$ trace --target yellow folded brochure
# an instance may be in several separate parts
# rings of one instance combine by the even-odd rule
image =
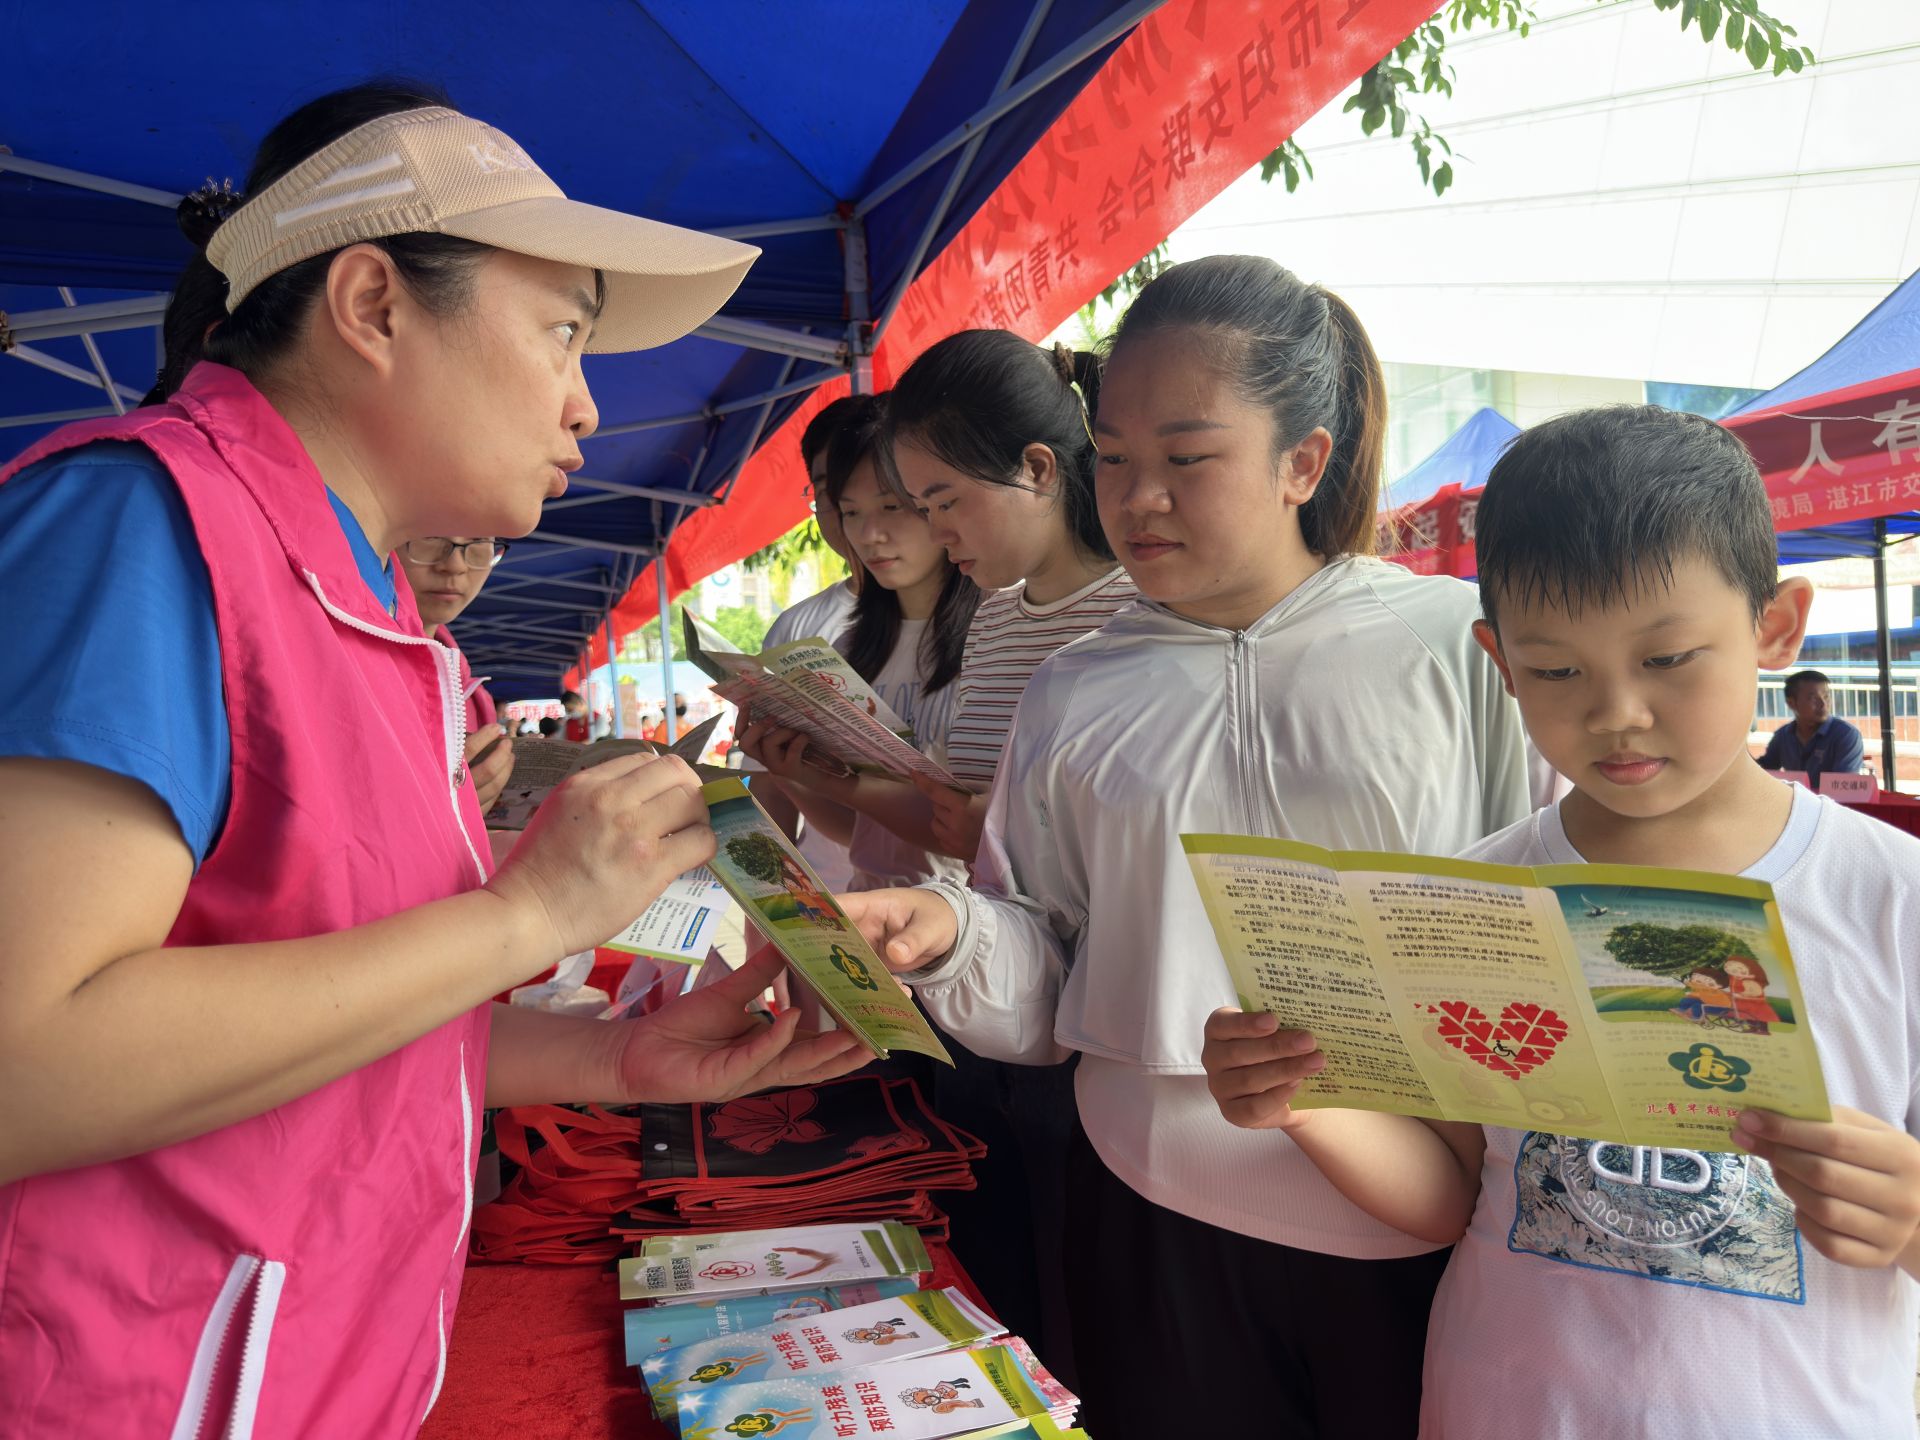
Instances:
[[[736,778],[709,782],[702,791],[719,844],[709,869],[839,1023],[883,1059],[896,1049],[921,1053],[951,1064],[951,1057],[902,986],[884,966],[794,846]]]
[[[1285,1026],[1312,1031],[1327,1061],[1292,1102],[1303,1108],[1357,1108],[1544,1131],[1630,1145],[1731,1149],[1730,1131],[1749,1105],[1822,1122],[1830,1112],[1800,986],[1770,886],[1739,877],[1641,867],[1586,865],[1512,867],[1420,856],[1331,851],[1293,841],[1189,834],[1183,844],[1243,1010],[1274,1012]]]

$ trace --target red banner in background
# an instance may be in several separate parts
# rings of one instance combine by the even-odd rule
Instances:
[[[952,242],[914,282],[875,354],[876,385],[883,387],[929,345],[958,329],[994,326],[1039,341],[1273,149],[1435,11],[1435,0],[1172,0],[1138,26]],[[673,534],[666,562],[671,595],[772,542],[806,516],[805,481],[797,439],[817,409],[847,391],[845,381],[824,385],[768,439],[742,472],[727,503],[696,512]],[[614,630],[622,636],[658,617],[657,583],[649,566],[613,613]],[[592,663],[605,663],[605,643],[594,640]]]

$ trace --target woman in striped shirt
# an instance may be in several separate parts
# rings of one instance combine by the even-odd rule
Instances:
[[[891,392],[879,452],[881,475],[922,512],[953,563],[985,592],[969,630],[946,748],[946,767],[973,792],[963,795],[928,781],[920,785],[932,808],[931,833],[937,849],[971,862],[977,852],[988,792],[1027,682],[1043,660],[1067,644],[1097,630],[1137,593],[1103,533],[1094,498],[1094,452],[1089,411],[1097,392],[1099,360],[1060,345],[1044,350],[1005,330],[969,330],[948,337],[921,355]]]

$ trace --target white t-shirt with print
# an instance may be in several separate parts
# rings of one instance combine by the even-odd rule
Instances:
[[[1652,1440],[1879,1440],[1916,1434],[1913,1399],[1920,1286],[1896,1268],[1870,1271],[1831,1263],[1796,1233],[1792,1206],[1763,1161],[1740,1154],[1611,1145],[1489,1126],[1478,1205],[1433,1302],[1427,1347],[1421,1433],[1428,1440],[1581,1440],[1600,1435]],[[1853,1107],[1920,1135],[1920,841],[1797,787],[1790,821],[1777,843],[1746,875],[1773,885],[1833,1105]],[[1469,858],[1513,864],[1578,863],[1555,805],[1467,850]]]
[[[951,723],[957,687],[953,682],[930,694],[924,691],[921,650],[929,620],[902,620],[895,647],[879,672],[869,682],[876,694],[912,729],[915,748],[934,757],[943,753]],[[866,816],[857,816],[848,850],[855,873],[850,888],[860,890],[915,884],[935,878],[958,879],[965,877],[965,865],[948,857],[933,855]]]

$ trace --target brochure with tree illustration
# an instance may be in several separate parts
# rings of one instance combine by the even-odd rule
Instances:
[[[887,1436],[895,1440],[938,1440],[943,1437],[1016,1433],[1037,1419],[1069,1424],[1078,1401],[1050,1405],[1011,1347],[991,1346],[838,1371],[822,1375],[719,1384],[700,1391],[682,1391],[678,1400],[682,1440],[738,1440],[742,1437],[779,1437],[783,1440],[855,1440],[859,1437]]]
[[[919,1287],[917,1277],[903,1276],[767,1294],[753,1294],[634,1307],[625,1312],[626,1364],[637,1367],[653,1353],[736,1335],[780,1322],[806,1319],[915,1292]]]
[[[645,740],[603,740],[587,744],[543,738],[526,738],[514,742],[513,768],[507,785],[485,819],[488,829],[523,830],[541,803],[565,780],[579,771],[637,753],[670,754],[685,760],[704,781],[733,773],[698,761],[721,718],[717,714],[680,738],[670,747]]]
[[[1242,1008],[1269,1012],[1317,1037],[1327,1063],[1294,1101],[1303,1108],[1350,1107],[1546,1131],[1624,1144],[1729,1149],[1733,1122],[1747,1105],[1820,1121],[1831,1117],[1796,973],[1769,885],[1737,877],[1621,865],[1510,867],[1430,857],[1331,851],[1297,842],[1211,835],[1181,837]]]
[[[932,1263],[917,1229],[891,1220],[876,1224],[845,1224],[705,1234],[657,1236],[645,1240],[640,1254],[618,1262],[620,1298],[629,1302],[802,1289],[931,1273]]]
[[[977,1308],[957,1289],[920,1291],[821,1315],[804,1316],[646,1356],[639,1366],[657,1416],[677,1415],[680,1394],[719,1384],[809,1376],[873,1364],[893,1362],[979,1344],[1004,1334],[1006,1328]]]
[[[884,1060],[897,1048],[921,1053],[951,1064],[951,1057],[903,987],[884,966],[789,839],[766,814],[736,777],[702,787],[719,848],[709,868],[837,1021]]]
[[[753,656],[746,656],[691,610],[683,612],[686,655],[716,681],[715,692],[742,708],[809,737],[808,757],[825,768],[881,775],[903,781],[917,773],[959,790],[965,788],[948,772],[914,748],[910,729],[873,691],[838,651],[822,639],[802,639]]]

